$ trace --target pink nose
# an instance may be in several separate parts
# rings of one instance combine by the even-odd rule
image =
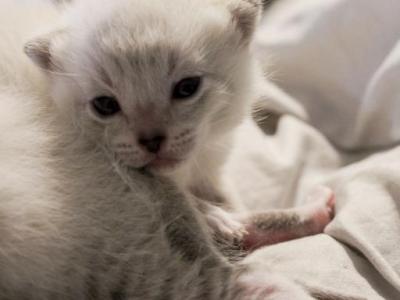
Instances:
[[[162,146],[162,145],[166,138],[164,135],[155,135],[149,138],[147,137],[140,137],[138,140],[139,144],[143,146],[148,152],[153,153],[158,153]]]

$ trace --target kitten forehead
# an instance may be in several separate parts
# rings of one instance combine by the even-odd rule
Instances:
[[[109,59],[113,60],[117,68],[122,72],[124,68],[121,64],[129,65],[132,70],[138,71],[144,67],[148,67],[162,69],[168,69],[168,75],[172,72],[173,68],[177,65],[181,51],[177,45],[163,35],[156,37],[152,35],[151,31],[146,34],[136,35],[132,32],[126,31],[127,32],[116,31],[112,28],[107,28],[93,38],[99,54],[105,56]]]
[[[229,12],[225,9],[219,9],[213,4],[196,0],[189,1],[185,0],[151,0],[121,0],[107,1],[103,7],[102,0],[85,0],[74,9],[80,11],[93,11],[95,18],[76,18],[86,24],[70,22],[78,37],[71,46],[71,52],[75,52],[79,56],[71,60],[76,62],[94,74],[88,74],[89,78],[95,78],[104,84],[113,88],[119,92],[134,93],[139,92],[132,90],[137,82],[141,90],[150,91],[156,86],[169,86],[161,82],[178,68],[182,76],[202,73],[202,67],[211,68],[210,61],[203,58],[211,53],[217,53],[218,49],[225,48],[226,31],[231,30]],[[145,77],[147,82],[142,82]],[[144,99],[147,95],[141,95]]]

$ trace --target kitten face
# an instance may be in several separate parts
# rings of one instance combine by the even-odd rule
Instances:
[[[53,96],[59,107],[73,118],[86,134],[107,149],[119,161],[125,165],[136,168],[146,167],[153,171],[172,170],[195,156],[210,143],[238,123],[245,106],[245,99],[241,98],[246,94],[251,75],[251,62],[246,39],[242,31],[235,26],[232,14],[225,6],[194,0],[150,1],[138,0],[132,1],[118,0],[101,6],[97,0],[94,6],[88,1],[75,8],[79,13],[73,12],[70,26],[51,41],[48,52],[51,57],[47,63],[51,73]]]

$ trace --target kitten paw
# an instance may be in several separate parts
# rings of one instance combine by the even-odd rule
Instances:
[[[306,221],[312,228],[315,233],[319,233],[323,232],[324,228],[329,224],[334,217],[335,209],[335,197],[333,192],[330,188],[323,186],[319,186],[309,195],[309,199],[311,203],[304,207],[304,217]]]
[[[206,219],[208,224],[212,229],[216,236],[228,241],[239,241],[243,239],[243,237],[247,232],[243,224],[235,219],[232,214],[218,207],[210,207],[206,215]]]

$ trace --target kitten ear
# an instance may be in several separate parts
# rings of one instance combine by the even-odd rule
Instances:
[[[254,32],[260,16],[262,11],[262,4],[261,0],[230,0],[229,6],[232,16],[233,20],[236,25],[238,29],[242,34],[243,38],[247,43],[251,38]]]
[[[59,30],[37,37],[27,42],[24,46],[24,52],[36,65],[45,70],[52,70],[56,69],[56,65],[54,59],[54,51],[55,45],[61,41],[65,35],[65,30]]]

